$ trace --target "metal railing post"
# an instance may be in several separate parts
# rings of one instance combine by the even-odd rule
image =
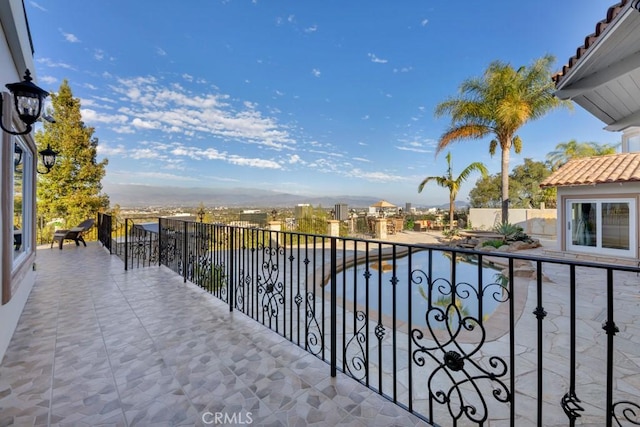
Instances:
[[[158,243],[157,241],[158,247],[158,266],[160,267],[162,264],[162,246],[161,242],[162,230],[162,223],[161,218],[158,218]]]
[[[607,336],[606,377],[606,427],[612,427],[614,415],[613,404],[613,397],[614,381],[613,376],[614,354],[614,335],[620,331],[614,321],[614,297],[613,270],[609,267],[606,272],[607,282],[606,286],[607,292],[607,320],[602,326],[605,331]],[[629,418],[626,419],[631,421]]]
[[[129,220],[127,217],[125,220],[125,244],[124,253],[125,271],[129,270],[128,269],[128,231],[127,233]]]
[[[331,288],[330,319],[331,317],[330,332],[331,335],[330,342],[331,349],[330,356],[331,376],[336,378],[337,372],[337,303],[337,242],[335,237],[331,237],[331,255],[330,264]]]
[[[107,219],[107,230],[108,234],[105,238],[106,241],[108,237],[108,241],[109,253],[111,256],[112,252],[112,236],[113,230],[112,219],[112,215],[109,215]]]
[[[187,279],[187,267],[188,253],[187,249],[188,243],[187,222],[183,220],[183,283],[186,283]]]
[[[229,234],[229,240],[228,245],[230,253],[229,262],[229,270],[227,284],[227,293],[229,300],[228,302],[229,306],[229,311],[233,313],[234,289],[233,284],[235,280],[234,274],[235,268],[235,228],[231,226]]]

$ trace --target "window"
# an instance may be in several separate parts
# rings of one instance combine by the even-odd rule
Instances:
[[[634,199],[604,199],[584,201],[572,200],[567,201],[568,220],[567,225],[567,249],[577,251],[636,257],[635,229],[634,225],[636,216]]]
[[[622,152],[640,152],[640,131],[639,133],[635,127],[634,130],[628,133],[623,134],[622,141],[623,141]]]
[[[33,231],[30,219],[34,208],[31,197],[33,185],[32,174],[33,154],[24,140],[20,138],[14,137],[13,186],[13,258],[14,267],[18,263],[22,256],[30,251]]]

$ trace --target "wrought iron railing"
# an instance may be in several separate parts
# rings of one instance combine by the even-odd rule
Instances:
[[[129,219],[122,220],[112,215],[98,213],[98,239],[107,250],[112,254],[116,255],[123,260],[125,266],[125,270],[136,267],[145,267],[153,265],[158,265],[158,219],[154,218],[155,222],[151,223],[142,219],[135,223]]]
[[[156,243],[157,255],[154,259],[224,301],[231,311],[240,311],[329,364],[331,376],[341,371],[433,425],[584,425],[622,426],[640,424],[640,307],[638,268],[624,266],[421,245],[412,245],[160,219]]]

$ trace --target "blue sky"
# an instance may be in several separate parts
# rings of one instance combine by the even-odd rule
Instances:
[[[431,205],[447,202],[449,193],[431,183],[418,195],[417,186],[424,177],[446,173],[445,151],[436,157],[434,147],[449,122],[447,118],[434,118],[434,106],[455,94],[463,79],[480,75],[492,60],[501,60],[519,68],[550,52],[556,59],[554,71],[560,69],[613,3],[581,0],[521,2],[510,0],[405,0],[401,1],[361,0],[227,0],[149,1],[25,0],[35,50],[38,84],[53,92],[67,78],[75,96],[81,99],[83,119],[99,140],[99,156],[110,159],[103,186],[126,183],[176,187],[247,187],[306,195],[360,195],[387,199],[398,204]],[[522,127],[523,153],[511,157],[511,167],[521,164],[524,158],[540,160],[559,143],[573,139],[617,144],[621,136],[602,130],[604,125],[576,105],[573,111],[558,111]],[[492,174],[500,171],[500,157],[488,155],[489,140],[456,142],[451,148],[455,174],[472,161],[483,161]],[[465,201],[477,177],[473,176],[457,197]]]

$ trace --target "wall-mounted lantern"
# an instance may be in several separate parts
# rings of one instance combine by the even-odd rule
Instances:
[[[46,169],[45,171],[35,170],[41,174],[45,174],[49,173],[55,164],[58,153],[51,148],[49,143],[46,149],[40,151],[39,153],[42,159],[42,162]],[[21,163],[22,159],[23,150],[16,143],[14,150],[14,169],[16,170]]]
[[[26,125],[25,130],[21,131],[14,131],[4,126],[2,119],[2,97],[0,97],[0,127],[6,132],[12,135],[23,135],[31,132],[33,123],[38,120],[42,112],[44,99],[50,94],[33,83],[30,72],[27,68],[24,78],[22,82],[7,84],[6,85],[13,97],[15,110],[21,120]]]

